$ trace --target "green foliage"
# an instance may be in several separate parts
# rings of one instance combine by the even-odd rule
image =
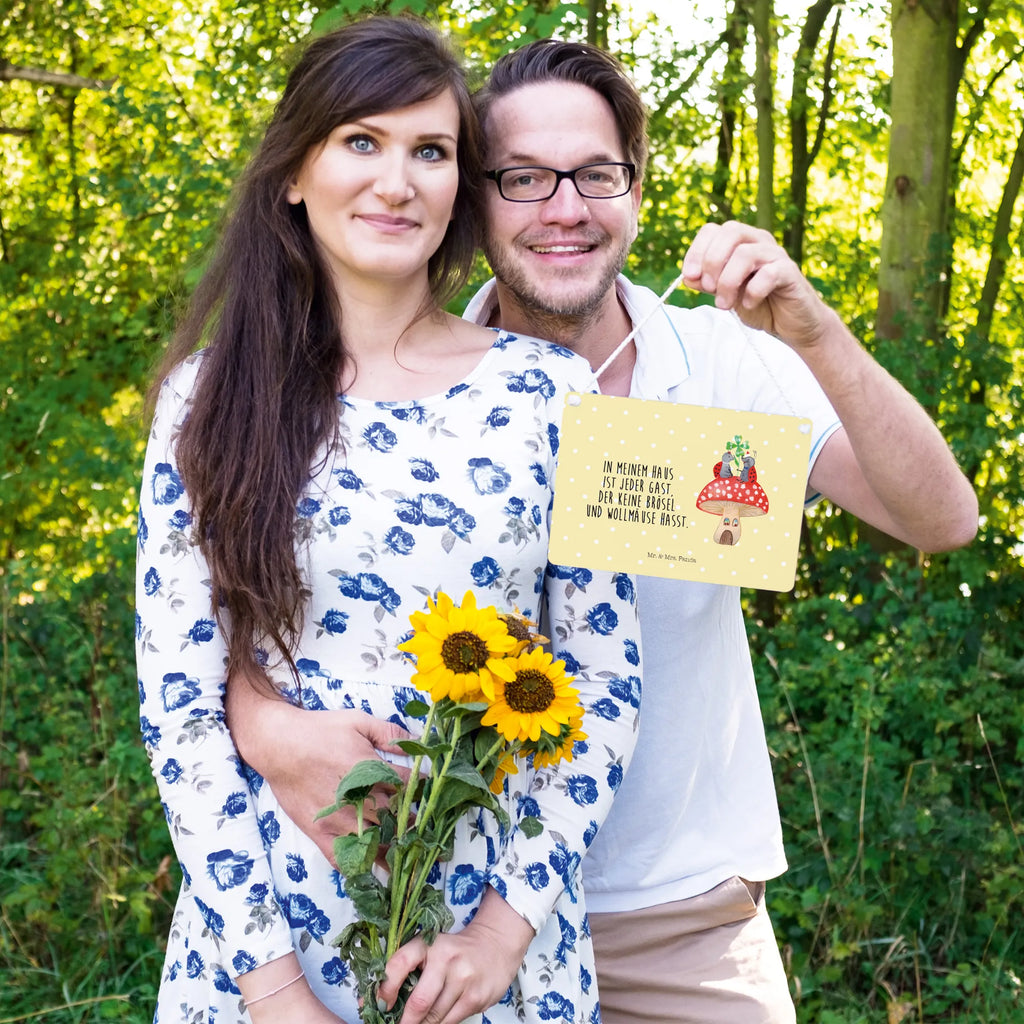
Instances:
[[[148,371],[196,274],[232,184],[282,85],[286,68],[305,33],[370,9],[419,12],[449,28],[476,81],[504,49],[548,34],[584,38],[589,4],[539,0],[494,5],[455,0],[173,2],[169,0],[15,0],[0,7],[0,54],[7,65],[91,80],[92,85],[0,79],[0,326],[0,594],[0,1022],[44,1014],[48,1024],[150,1020],[177,869],[138,733],[131,617],[135,491],[144,437],[141,409]],[[948,246],[937,245],[928,274],[947,283],[948,307],[939,333],[912,309],[892,343],[873,340],[890,90],[884,4],[837,4],[843,22],[826,82],[824,44],[810,56],[809,138],[826,114],[804,211],[791,203],[786,112],[776,121],[779,227],[803,215],[805,270],[829,302],[934,415],[980,495],[980,539],[965,551],[926,560],[870,547],[868,532],[848,514],[824,507],[808,518],[799,583],[792,595],[749,594],[751,636],[792,867],[768,892],[804,1021],[831,1024],[871,1021],[985,1022],[1022,1020],[1024,844],[1024,657],[1018,619],[1024,593],[1022,556],[1024,355],[1019,311],[1024,304],[1020,206],[1005,246],[1007,263],[990,323],[976,310],[993,245],[992,224],[1018,134],[1024,28],[1018,3],[996,0],[970,13],[987,31],[960,35],[966,59],[954,136],[956,201]],[[724,33],[726,6],[676,32],[609,7],[609,35],[645,90],[651,111],[652,153],[630,273],[660,293],[674,278],[687,243],[707,219],[753,218],[757,185],[748,37]],[[794,51],[800,18],[778,18],[779,55]]]
[[[1024,599],[1024,574],[1016,572],[963,585],[963,571],[974,558],[962,553],[919,566],[894,556],[880,565],[867,549],[832,552],[811,590],[788,602],[773,627],[752,629],[753,646],[765,655],[760,677],[791,868],[770,887],[770,907],[800,1000],[801,1020],[817,1021],[838,992],[861,992],[880,1020],[885,1007],[906,1001],[925,1021],[1012,1020],[1024,1012],[1024,995],[1014,973],[1024,954],[1024,932],[1019,923],[1024,905],[1024,778],[1018,768],[1024,748],[1024,718],[1019,689],[1024,667],[1024,643],[1007,626],[1007,611]]]

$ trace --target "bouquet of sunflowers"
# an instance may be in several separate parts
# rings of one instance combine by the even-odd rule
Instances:
[[[442,893],[427,881],[437,863],[451,858],[457,822],[478,807],[491,811],[505,828],[510,822],[498,799],[506,775],[518,773],[517,760],[530,756],[536,768],[571,760],[575,742],[586,737],[581,730],[583,710],[564,665],[541,647],[547,639],[533,632],[534,624],[516,613],[500,613],[492,606],[478,608],[470,590],[458,606],[443,591],[428,601],[428,611],[412,613],[413,636],[398,647],[417,659],[411,684],[430,694],[431,704],[411,700],[404,709],[411,718],[426,718],[421,737],[396,744],[413,759],[407,783],[385,760],[358,762],[339,783],[335,803],[321,812],[322,816],[351,805],[357,814],[357,831],[335,839],[335,859],[359,918],[333,940],[356,977],[364,1024],[397,1023],[415,979],[409,979],[391,1011],[378,1009],[377,994],[389,958],[416,934],[429,943],[455,923]],[[364,819],[364,805],[377,785],[394,791],[386,807],[375,808],[376,823]],[[537,818],[522,818],[516,825],[534,835],[543,829]],[[384,881],[372,870],[383,861],[387,869]]]

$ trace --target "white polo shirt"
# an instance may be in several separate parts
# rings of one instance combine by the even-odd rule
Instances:
[[[649,577],[638,578],[644,669],[640,733],[634,758],[607,817],[583,864],[589,912],[633,910],[699,895],[735,874],[754,881],[768,880],[787,869],[779,813],[738,588]],[[745,328],[734,315],[705,306],[690,310],[667,306],[653,316],[636,338],[637,356],[629,395],[636,398],[809,417],[813,422],[810,466],[840,422],[810,371],[792,349],[769,335]],[[636,325],[659,300],[655,293],[618,277],[617,294]],[[493,280],[471,300],[464,317],[485,325],[496,305]]]

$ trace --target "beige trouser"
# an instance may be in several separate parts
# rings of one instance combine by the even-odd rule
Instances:
[[[635,911],[590,915],[603,1024],[794,1024],[795,1012],[782,962],[763,898],[764,885],[733,877],[706,893],[689,899]]]

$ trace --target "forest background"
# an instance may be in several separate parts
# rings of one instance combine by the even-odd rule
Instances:
[[[153,362],[194,279],[230,188],[281,89],[286,67],[307,34],[362,10],[416,10],[450,30],[477,82],[501,51],[549,34],[604,42],[632,68],[651,108],[653,156],[630,274],[656,289],[672,280],[687,242],[706,220],[743,219],[771,228],[853,330],[932,413],[980,495],[980,534],[969,548],[939,557],[901,547],[826,504],[808,516],[793,593],[745,592],[746,612],[792,868],[769,887],[770,905],[802,1022],[1024,1022],[1024,641],[1022,314],[1024,292],[1024,18],[1014,0],[795,0],[670,4],[591,1],[318,3],[298,0],[0,0],[0,654],[0,1022],[150,1021],[169,909],[180,878],[138,733],[133,648],[134,515],[144,439],[140,400]]]

